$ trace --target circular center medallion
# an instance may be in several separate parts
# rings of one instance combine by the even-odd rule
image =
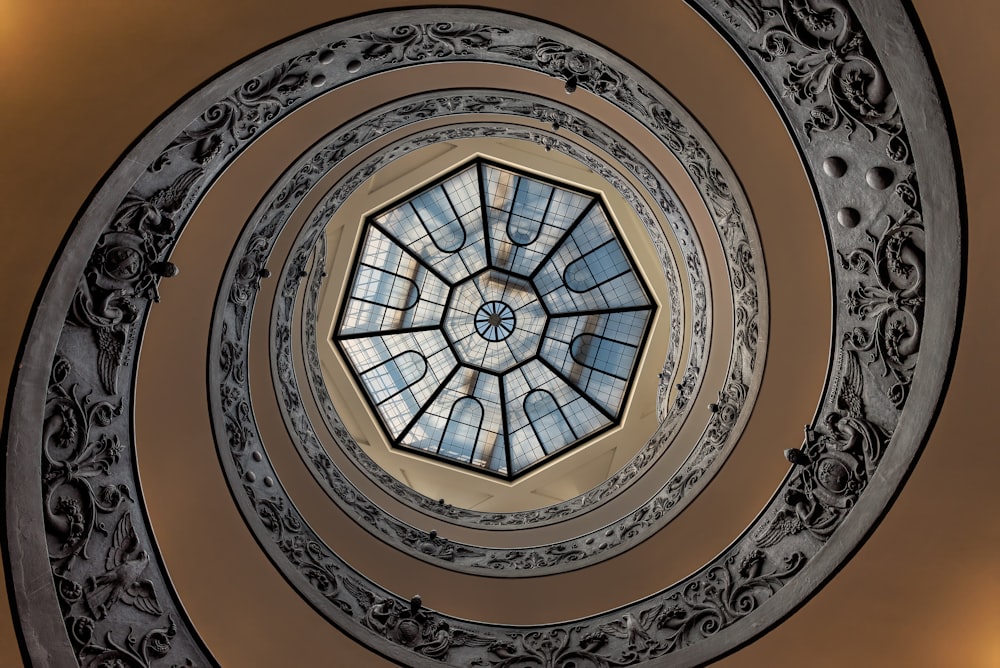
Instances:
[[[525,279],[501,270],[487,269],[453,286],[444,314],[443,330],[459,362],[467,366],[492,373],[504,373],[537,355],[548,316],[532,284]]]
[[[480,336],[491,342],[503,341],[514,331],[516,320],[512,309],[505,303],[501,301],[490,301],[481,306],[475,316],[475,327]]]

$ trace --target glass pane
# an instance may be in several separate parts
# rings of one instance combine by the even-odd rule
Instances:
[[[506,477],[514,476],[610,427],[618,421],[655,307],[598,197],[478,159],[368,218],[335,340],[394,445],[472,469]]]

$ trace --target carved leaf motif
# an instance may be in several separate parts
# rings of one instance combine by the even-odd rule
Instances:
[[[137,639],[130,630],[123,643],[118,643],[110,632],[106,636],[104,646],[89,642],[83,645],[79,654],[81,664],[86,668],[149,668],[156,661],[166,656],[171,651],[171,642],[177,633],[176,625],[169,615],[166,627],[153,628]],[[190,661],[186,661],[184,665],[191,665]]]
[[[893,382],[886,391],[895,406],[901,407],[906,400],[921,336],[924,295],[924,268],[923,229],[915,210],[898,220],[887,215],[885,229],[879,238],[865,232],[872,249],[858,249],[840,258],[845,267],[873,278],[875,283],[864,283],[849,291],[844,300],[848,313],[857,317],[865,325],[845,334],[845,344],[852,350],[868,353],[867,363],[879,365],[883,377],[890,376]]]
[[[128,495],[127,489],[102,487],[99,496],[90,480],[106,475],[119,458],[122,448],[116,435],[92,432],[106,428],[121,414],[121,405],[94,400],[91,393],[83,393],[75,383],[67,389],[65,385],[72,373],[72,365],[64,358],[58,358],[53,369],[43,430],[43,459],[46,528],[56,547],[49,546],[54,571],[60,572],[69,568],[76,557],[87,558],[87,547],[91,539],[98,513],[112,512],[117,508],[122,494]]]
[[[308,62],[317,54],[310,52],[295,57],[248,81],[229,95],[215,103],[184,131],[176,137],[150,166],[148,171],[157,172],[171,164],[174,155],[181,154],[196,165],[206,166],[222,156],[227,155],[254,136],[269,123],[275,120],[281,111],[298,101],[296,95],[309,79]]]
[[[786,60],[786,73],[782,83],[782,94],[801,106],[808,106],[808,117],[803,126],[807,135],[845,128],[848,136],[858,127],[863,128],[871,141],[880,133],[901,138],[902,128],[897,102],[882,68],[857,26],[857,22],[847,4],[839,1],[819,5],[813,0],[784,0],[778,5],[766,5],[758,0],[738,0],[738,9],[748,18],[755,33],[760,33],[758,45],[749,47],[766,62]]]
[[[363,43],[362,56],[367,60],[386,60],[389,64],[412,60],[419,61],[432,57],[437,59],[471,54],[472,50],[485,48],[492,44],[496,35],[508,32],[502,28],[478,24],[460,24],[444,22],[430,24],[395,26],[387,31],[375,31],[361,34],[354,39]]]

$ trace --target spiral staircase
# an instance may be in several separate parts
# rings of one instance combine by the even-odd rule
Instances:
[[[973,66],[949,52],[957,40],[951,13],[931,3],[722,0],[658,3],[406,7],[358,2],[168,14],[97,13],[86,37],[23,10],[21,91],[39,90],[28,112],[9,119],[12,148],[33,166],[9,180],[17,230],[8,249],[12,319],[4,340],[13,361],[5,424],[5,575],[12,616],[3,633],[6,661],[35,665],[652,666],[825,662],[990,665],[997,529],[969,518],[997,507],[984,479],[997,457],[973,413],[995,361],[980,333],[991,315],[977,248],[965,249],[966,221],[982,214],[988,147],[967,138],[983,120]],[[26,49],[45,40],[61,70],[40,78]],[[816,601],[799,610],[859,549],[902,493],[885,526]],[[964,306],[969,352],[956,359]],[[919,611],[949,605],[946,620]],[[74,58],[76,42],[95,50]]]

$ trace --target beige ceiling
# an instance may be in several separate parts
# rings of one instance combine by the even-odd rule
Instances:
[[[969,283],[962,339],[952,385],[934,433],[908,485],[881,527],[835,580],[783,626],[720,664],[727,666],[1000,666],[1000,502],[994,477],[1000,469],[1000,451],[988,417],[995,411],[992,389],[1000,368],[995,340],[999,283],[990,251],[1000,245],[1000,233],[986,195],[995,186],[998,143],[994,117],[1000,101],[994,82],[1000,48],[993,34],[1000,8],[991,0],[915,1],[947,88],[962,149],[969,206]],[[0,66],[2,91],[2,223],[8,239],[0,248],[1,357],[8,377],[35,292],[77,208],[122,151],[160,114],[184,94],[235,60],[284,36],[358,11],[407,3],[347,1],[301,2],[129,3],[95,0],[79,6],[56,0],[0,2]],[[786,438],[790,414],[810,418],[825,360],[803,357],[820,348],[803,344],[801,317],[828,322],[829,305],[815,288],[825,269],[815,214],[787,139],[758,87],[708,27],[675,0],[629,0],[619,3],[510,0],[496,5],[559,22],[621,52],[661,80],[706,125],[741,175],[761,224],[771,280],[773,347],[787,352],[801,367],[768,366],[763,397],[746,437],[754,443],[776,428]],[[224,665],[275,665],[288,662],[289,642],[301,642],[319,664],[382,665],[313,614],[269,567],[239,520],[218,473],[211,444],[193,438],[207,418],[194,414],[169,444],[205,465],[191,472],[186,484],[210,486],[207,510],[186,506],[180,494],[173,506],[153,508],[154,526],[191,617]],[[673,545],[685,545],[686,555],[674,556],[673,568],[703,561],[720,546],[704,537],[707,518],[721,534],[735,535],[759,505],[733,508],[735,497],[766,498],[784,469],[763,451],[739,448],[718,479],[721,492],[709,491],[670,529]],[[618,566],[575,573],[564,586],[593,584],[624,600],[650,583],[684,573],[642,571],[667,546],[653,541],[615,561]],[[230,573],[207,557],[205,545],[224,526],[226,548],[244,555],[254,583],[224,581]],[[0,606],[0,666],[20,663],[8,610]],[[178,479],[152,475],[146,467],[143,482],[149,493],[165,495]],[[192,584],[197,576],[221,578],[219,588],[200,592]],[[172,388],[170,360],[159,360],[161,381]],[[266,630],[255,633],[243,613],[261,615]],[[504,597],[500,587],[483,583],[482,595]],[[447,580],[427,566],[421,572],[434,583]],[[182,279],[193,280],[191,268],[181,263]],[[629,571],[639,574],[619,584],[614,579]],[[176,385],[189,382],[177,371]],[[516,614],[516,598],[505,601]]]

